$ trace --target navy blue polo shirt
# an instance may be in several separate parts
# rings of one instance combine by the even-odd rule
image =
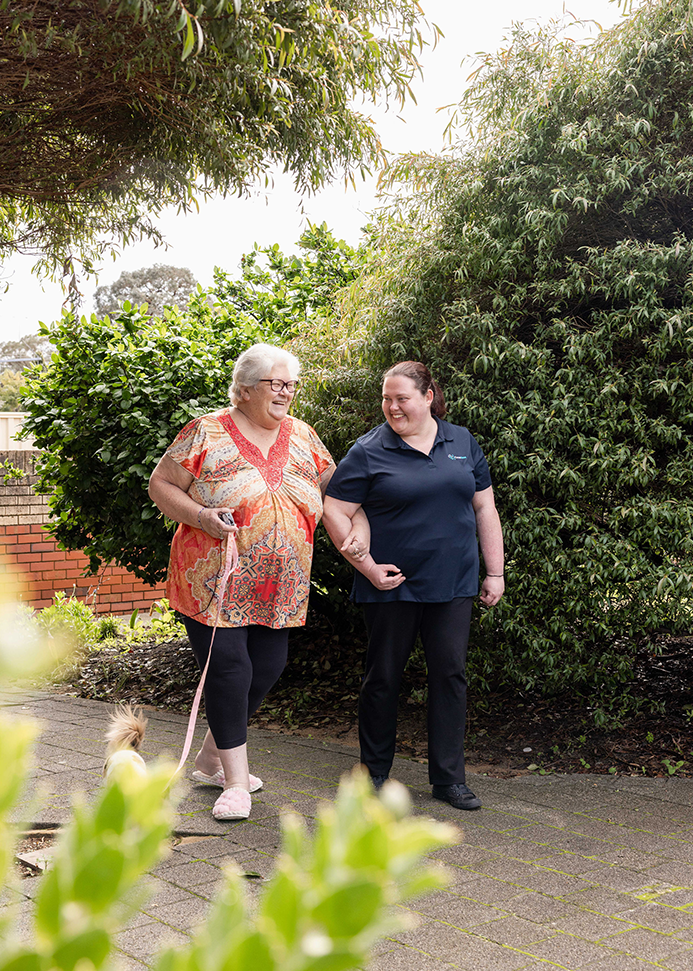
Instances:
[[[358,603],[392,601],[447,602],[455,598],[477,596],[479,564],[475,516],[471,502],[476,492],[492,486],[489,469],[481,448],[467,429],[436,418],[438,432],[429,455],[412,448],[385,423],[359,438],[339,464],[326,490],[327,495],[348,502],[361,504],[369,520],[371,529],[371,554],[376,563],[393,563],[407,579],[394,590],[380,591],[356,570],[352,598]]]

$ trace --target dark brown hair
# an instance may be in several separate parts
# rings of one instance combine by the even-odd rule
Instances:
[[[383,374],[383,381],[387,378],[393,376],[403,376],[411,379],[422,395],[426,394],[430,388],[433,392],[433,399],[430,412],[436,417],[443,418],[447,410],[443,394],[438,384],[432,377],[428,369],[423,363],[414,361],[405,361],[396,363]]]

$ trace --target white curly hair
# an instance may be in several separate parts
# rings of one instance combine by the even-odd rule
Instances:
[[[259,343],[250,347],[240,355],[235,364],[232,377],[232,381],[229,391],[229,398],[232,404],[236,406],[241,402],[241,389],[254,386],[261,380],[267,378],[275,365],[285,365],[289,372],[291,380],[298,380],[301,365],[297,357],[289,351],[274,345]]]

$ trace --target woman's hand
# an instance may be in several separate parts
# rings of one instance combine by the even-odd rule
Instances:
[[[496,577],[486,576],[482,584],[480,595],[480,599],[483,604],[488,607],[495,606],[501,599],[504,592],[505,586],[503,577]]]
[[[396,566],[392,564],[377,564],[372,561],[369,566],[360,570],[377,589],[385,591],[394,589],[407,579]]]
[[[352,557],[357,561],[361,561],[368,555],[370,548],[370,528],[368,520],[361,507],[354,514],[351,520],[351,527],[348,534],[339,548],[341,553],[348,558]]]
[[[364,546],[353,529],[349,534],[344,542],[340,547],[340,552],[345,555],[353,557],[358,560],[362,559],[368,555],[369,550],[368,546]]]
[[[234,509],[227,507],[212,508],[200,507],[198,514],[198,522],[199,528],[203,529],[208,535],[218,539],[222,539],[229,534],[234,534],[239,530],[235,523],[231,525],[224,521],[222,517],[227,514],[232,520]]]

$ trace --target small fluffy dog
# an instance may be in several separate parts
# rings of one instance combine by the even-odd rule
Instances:
[[[146,764],[138,751],[144,738],[147,720],[143,715],[141,710],[136,711],[129,705],[120,705],[111,716],[111,723],[105,737],[107,742],[106,757],[103,770],[103,776],[106,781],[114,770],[125,763],[130,763],[137,772],[142,775],[146,775]]]

